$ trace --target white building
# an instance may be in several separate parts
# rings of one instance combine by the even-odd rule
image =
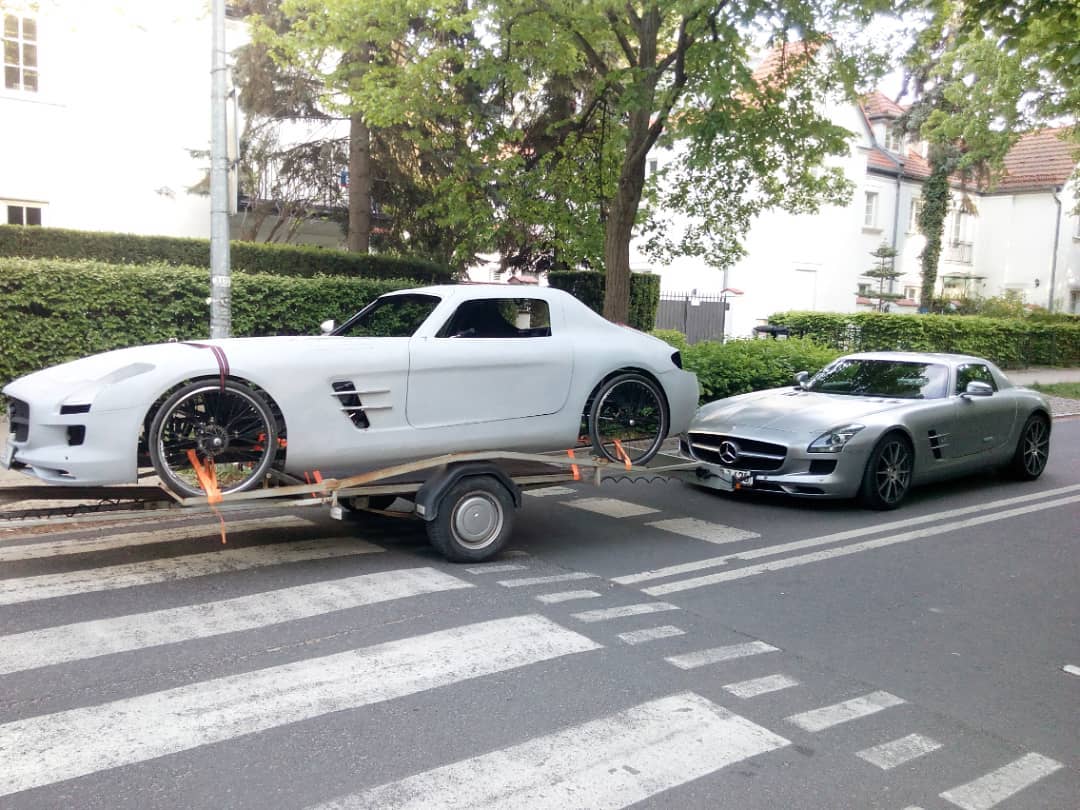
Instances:
[[[917,205],[930,168],[918,145],[903,143],[892,134],[889,124],[904,111],[881,93],[874,93],[860,103],[824,103],[823,108],[831,120],[852,132],[849,154],[834,161],[856,188],[847,206],[825,206],[815,215],[793,215],[776,210],[757,218],[744,242],[748,254],[725,274],[694,257],[681,257],[659,266],[632,245],[632,269],[660,274],[662,295],[718,296],[726,288],[742,292],[731,296],[725,331],[730,336],[748,335],[774,313],[792,309],[841,312],[874,309],[876,303],[867,296],[878,288],[878,281],[861,275],[877,264],[870,254],[884,242],[899,251],[895,267],[904,274],[893,282],[893,290],[906,297],[889,305],[892,312],[917,312],[921,281],[920,256],[926,240],[917,229]],[[954,205],[946,224],[937,287],[946,296],[999,296],[1015,290],[1027,303],[1080,314],[1080,219],[1072,212],[1077,200],[1067,181],[1076,166],[1071,144],[1060,139],[1061,130],[1048,130],[1023,136],[1007,156],[1005,176],[995,188],[966,190],[978,213],[965,213],[959,203],[964,194],[958,185],[953,188]],[[659,150],[652,156],[658,168],[673,157],[669,151]]]

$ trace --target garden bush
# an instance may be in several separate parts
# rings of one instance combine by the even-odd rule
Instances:
[[[1060,366],[1080,365],[1080,322],[1071,318],[994,318],[975,316],[931,315],[895,315],[869,312],[852,313],[786,312],[770,316],[770,324],[788,326],[792,332],[842,352],[891,350],[965,353],[986,358],[1003,367],[1019,367],[1031,365]]]
[[[207,269],[165,265],[115,265],[92,261],[0,259],[0,385],[25,373],[98,352],[176,338],[180,340],[205,339],[209,333],[208,274]],[[321,322],[329,318],[341,321],[384,292],[417,285],[416,280],[331,277],[304,278],[262,274],[236,274],[231,287],[232,333],[237,336],[317,334]]]
[[[643,273],[631,273],[628,326],[644,331],[651,331],[655,323],[660,291],[660,276]],[[548,273],[548,282],[550,286],[569,292],[596,312],[602,314],[605,289],[605,274],[600,271],[553,271]]]
[[[209,267],[210,257],[209,240],[203,239],[77,231],[64,229],[0,225],[0,257],[53,258],[76,260],[93,260],[113,264],[162,264],[176,266]],[[454,271],[426,260],[346,252],[318,247],[244,242],[230,242],[230,266],[236,273],[265,273],[294,276],[337,275],[389,279],[409,278],[426,283],[447,283],[454,279]]]
[[[842,353],[808,339],[792,338],[784,340],[762,339],[746,339],[729,341],[725,343],[707,341],[687,346],[680,332],[669,336],[669,329],[654,333],[682,351],[684,368],[697,374],[701,392],[701,401],[706,402],[748,392],[793,384],[794,376],[799,371],[815,373]]]

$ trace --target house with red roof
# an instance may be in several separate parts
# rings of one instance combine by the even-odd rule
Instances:
[[[679,257],[661,267],[632,246],[632,269],[660,274],[662,298],[719,298],[724,288],[739,288],[743,295],[729,299],[724,332],[730,336],[746,336],[775,312],[788,310],[849,311],[877,309],[878,280],[863,275],[878,264],[870,254],[884,243],[898,251],[894,267],[902,273],[890,285],[902,298],[888,304],[889,312],[918,313],[921,282],[920,256],[926,242],[917,225],[922,187],[930,173],[924,146],[896,134],[892,125],[905,109],[882,93],[876,91],[855,102],[839,98],[820,99],[821,111],[851,133],[849,153],[835,160],[855,189],[845,206],[826,206],[814,215],[795,215],[773,210],[755,221],[745,239],[746,256],[724,272],[707,266],[698,257]],[[1080,159],[1062,128],[1037,131],[1022,136],[1007,156],[1003,173],[994,185],[962,185],[958,177],[954,183],[938,271],[937,291],[945,297],[989,297],[1016,293],[1028,304],[1080,314],[1080,219],[1073,212],[1077,204],[1075,188],[1069,181]],[[650,158],[650,169],[659,170],[672,154],[659,148]],[[759,75],[775,76],[776,52],[763,59]]]

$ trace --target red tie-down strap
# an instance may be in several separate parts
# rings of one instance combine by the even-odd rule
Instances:
[[[226,381],[230,371],[228,361],[225,352],[221,347],[214,345],[192,342],[186,342],[182,345],[186,345],[197,348],[208,349],[213,353],[219,369],[219,381],[221,390],[225,391]]]

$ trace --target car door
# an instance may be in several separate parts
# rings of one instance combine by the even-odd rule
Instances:
[[[956,432],[959,456],[970,457],[993,451],[1007,441],[1011,433],[1016,414],[1016,406],[1014,400],[999,393],[993,375],[988,367],[981,363],[968,363],[957,367],[953,394],[958,400]],[[965,393],[968,383],[975,381],[989,384],[995,393],[989,396],[974,396]]]
[[[562,314],[555,305],[538,296],[521,295],[503,298],[465,298],[435,335],[413,337],[410,343],[410,358],[406,412],[409,423],[417,428],[439,427],[540,416],[559,412],[567,400],[573,369],[573,353],[569,338],[562,329]]]

